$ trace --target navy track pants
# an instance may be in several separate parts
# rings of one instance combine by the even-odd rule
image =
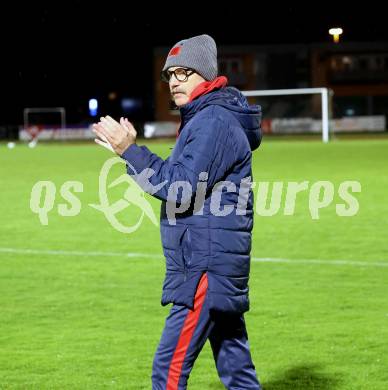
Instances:
[[[189,376],[195,361],[207,339],[209,339],[219,377],[228,390],[261,390],[250,353],[246,328],[243,314],[228,314],[208,310],[207,293],[207,275],[203,274],[196,292],[193,311],[181,305],[173,305],[167,318],[161,339],[154,358],[152,373],[152,390],[181,390],[186,389]]]

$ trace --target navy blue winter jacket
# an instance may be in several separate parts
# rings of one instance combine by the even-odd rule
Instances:
[[[163,250],[166,258],[166,275],[163,287],[162,304],[174,303],[192,308],[196,289],[202,274],[207,272],[210,308],[218,311],[241,313],[249,310],[248,285],[250,266],[251,234],[253,223],[253,195],[250,188],[240,191],[242,179],[252,179],[251,166],[251,152],[260,146],[261,136],[260,128],[261,111],[259,106],[249,106],[245,97],[236,88],[226,87],[201,96],[180,108],[181,124],[179,136],[170,157],[165,160],[150,152],[147,147],[133,144],[122,155],[139,173],[146,168],[152,168],[155,172],[149,180],[154,186],[166,181],[166,185],[152,195],[162,200],[160,221]],[[188,183],[192,190],[191,204],[184,213],[176,214],[175,225],[167,216],[167,200],[170,184],[178,181]],[[206,190],[202,208],[194,207],[195,197],[199,192],[197,185],[205,182]],[[181,190],[178,194],[174,206],[181,206],[187,201]],[[198,179],[201,172],[207,172],[207,181]],[[239,204],[244,204],[242,213],[237,211]],[[133,174],[129,167],[128,173]]]

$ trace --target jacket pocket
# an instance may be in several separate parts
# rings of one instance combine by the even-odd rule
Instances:
[[[161,232],[162,244],[164,249],[174,250],[178,250],[182,248],[182,243],[187,227],[183,226],[163,226],[165,225],[161,226]]]
[[[182,258],[184,270],[184,280],[186,281],[187,277],[187,274],[191,264],[192,253],[190,229],[186,228],[182,236],[180,241],[180,245],[182,250]]]

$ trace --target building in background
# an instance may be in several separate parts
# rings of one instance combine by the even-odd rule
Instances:
[[[336,118],[388,116],[388,43],[343,43],[311,44],[305,45],[219,46],[219,73],[228,77],[230,85],[235,86],[241,90],[261,90],[318,87],[327,87],[333,91],[332,110],[332,117]],[[259,104],[263,105],[263,111],[266,118],[287,118],[311,116],[319,118],[321,109],[319,100],[300,96],[292,99],[287,98],[279,99],[260,98]],[[164,64],[169,48],[157,48],[154,52],[155,108],[155,121],[178,121],[179,117],[170,102],[168,88],[160,79],[160,71]]]
[[[388,43],[344,43],[337,45],[321,45],[313,46],[310,51],[312,84],[326,86],[334,90],[333,113],[334,117],[353,116],[383,115],[388,116]]]

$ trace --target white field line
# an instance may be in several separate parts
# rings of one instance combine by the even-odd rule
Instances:
[[[128,257],[135,258],[137,257],[154,258],[160,259],[164,257],[162,255],[141,253],[127,252],[113,252],[91,251],[79,251],[57,250],[48,250],[26,249],[8,248],[4,248],[0,247],[0,253],[19,254],[43,255],[62,256],[72,256],[91,257],[95,256],[100,257]]]
[[[275,263],[286,263],[299,264],[312,265],[310,264],[319,265],[335,265],[355,266],[378,267],[388,267],[388,261],[370,262],[361,261],[343,260],[332,260],[310,259],[294,259],[272,258],[259,258],[253,257],[250,259],[254,262],[259,262],[266,263],[264,262]]]
[[[162,259],[164,255],[130,252],[114,252],[92,251],[79,251],[57,250],[22,249],[0,247],[0,253],[6,253],[16,255],[40,255],[63,256],[102,257],[124,257],[137,258]],[[252,262],[269,263],[297,264],[310,265],[325,265],[348,266],[375,267],[388,267],[388,261],[370,262],[346,260],[332,260],[310,259],[296,259],[274,258],[265,258],[251,257]]]

